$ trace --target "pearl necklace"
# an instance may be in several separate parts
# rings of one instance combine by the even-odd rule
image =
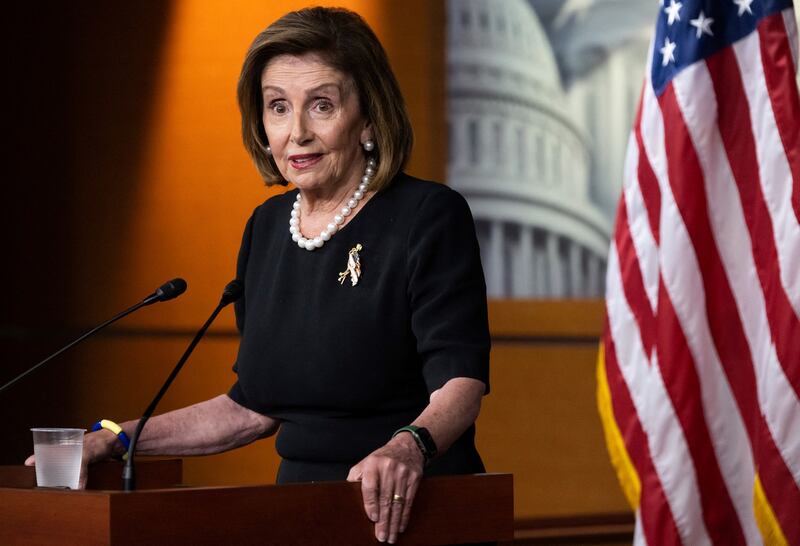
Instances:
[[[297,243],[299,247],[311,251],[322,247],[340,228],[346,219],[358,205],[363,198],[375,172],[376,162],[374,158],[369,158],[365,172],[357,189],[347,203],[319,235],[313,238],[305,238],[300,231],[300,204],[301,196],[299,192],[294,203],[289,222],[289,231],[293,240]]]

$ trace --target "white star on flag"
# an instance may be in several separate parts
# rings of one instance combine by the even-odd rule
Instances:
[[[681,2],[677,2],[674,0],[670,0],[670,5],[663,10],[668,16],[668,25],[672,25],[676,20],[680,21],[680,17],[679,12],[683,5]]]
[[[677,44],[674,42],[670,42],[669,38],[665,38],[664,46],[660,50],[662,57],[662,66],[667,66],[671,62],[675,62],[674,52]]]
[[[714,21],[714,19],[705,16],[703,11],[701,10],[699,16],[695,19],[690,20],[690,25],[697,29],[696,36],[699,40],[703,34],[708,34],[709,36],[713,36],[713,33],[710,28]]]
[[[742,16],[746,12],[751,15],[754,15],[751,9],[751,5],[754,0],[733,0],[733,2],[738,8],[738,16]]]

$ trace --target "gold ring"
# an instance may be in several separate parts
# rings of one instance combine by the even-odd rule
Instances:
[[[398,494],[394,494],[392,498],[392,503],[404,504],[405,500],[406,499],[402,496]]]

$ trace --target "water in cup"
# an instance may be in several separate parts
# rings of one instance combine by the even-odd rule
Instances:
[[[72,489],[77,489],[80,475],[84,429],[54,428],[33,428],[33,433],[36,477],[38,487],[68,487]]]

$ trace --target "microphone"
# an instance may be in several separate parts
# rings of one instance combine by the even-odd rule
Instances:
[[[185,280],[181,278],[175,278],[162,285],[152,294],[148,296],[142,301],[142,305],[149,305],[153,303],[167,301],[175,298],[184,293],[187,288],[187,284]]]
[[[219,303],[195,336],[159,391],[146,409],[135,430],[131,437],[122,476],[124,491],[134,491],[136,486],[134,457],[137,443],[140,435],[146,423],[155,411],[157,405],[161,400],[189,357],[212,323],[223,308],[241,297],[243,290],[241,282],[237,280],[233,280],[226,285]]]
[[[222,299],[220,303],[224,306],[234,302],[240,298],[242,294],[243,288],[241,283],[237,280],[233,280],[227,284],[223,291]]]
[[[140,302],[132,306],[85,333],[67,345],[30,368],[1,387],[0,392],[4,390],[67,350],[81,342],[111,324],[145,306],[158,302],[173,299],[185,292],[187,287],[186,281],[181,278],[175,278],[162,285],[152,294],[148,296]]]

